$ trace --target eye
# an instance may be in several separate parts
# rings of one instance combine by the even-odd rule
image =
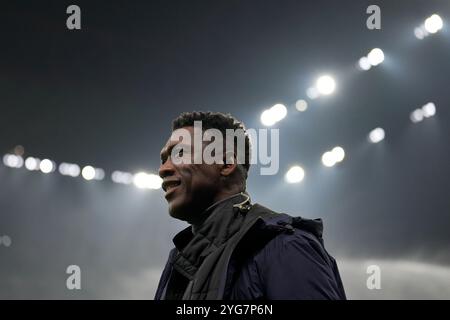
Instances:
[[[184,155],[183,151],[185,150],[181,149],[180,149],[178,153],[179,158],[180,157],[183,157],[183,153]]]

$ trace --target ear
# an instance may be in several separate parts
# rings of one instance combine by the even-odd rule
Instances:
[[[223,176],[229,176],[233,174],[233,173],[237,168],[237,161],[235,153],[230,151],[225,153],[224,162],[221,166],[220,173]]]

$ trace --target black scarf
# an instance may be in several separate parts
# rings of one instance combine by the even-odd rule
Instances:
[[[219,202],[207,209],[204,214],[207,217],[202,224],[194,228],[188,227],[180,232],[174,237],[173,241],[177,249],[177,253],[173,263],[173,268],[166,290],[165,299],[220,299],[224,289],[226,270],[231,255],[238,242],[258,218],[259,214],[249,214],[250,204],[248,195],[241,193]]]

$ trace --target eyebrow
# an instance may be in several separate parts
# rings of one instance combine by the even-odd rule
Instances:
[[[168,154],[170,149],[171,151],[173,147],[173,144],[172,146],[166,147],[163,148],[160,154],[161,161],[163,161],[166,157],[167,159],[167,154]]]
[[[182,143],[175,143],[177,144],[172,144],[167,147],[164,147],[161,152],[160,155],[160,157],[162,161],[167,158],[167,154],[170,154],[172,150],[174,147],[180,145],[181,147],[188,147],[185,149],[188,149],[190,150],[192,146],[188,144]]]

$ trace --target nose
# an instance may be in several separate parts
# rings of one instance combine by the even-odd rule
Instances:
[[[160,165],[159,170],[159,176],[163,179],[166,177],[171,176],[174,174],[175,170],[173,163],[171,161],[170,156],[164,163]]]

